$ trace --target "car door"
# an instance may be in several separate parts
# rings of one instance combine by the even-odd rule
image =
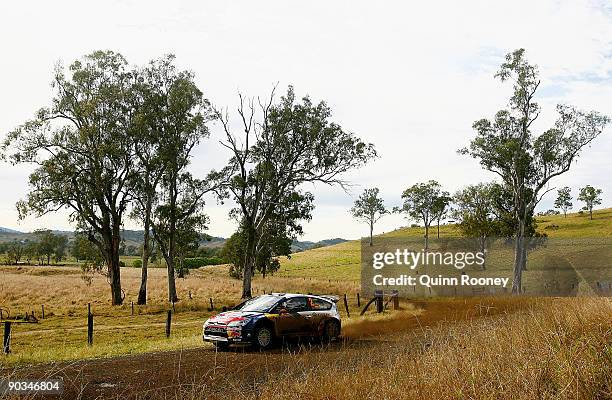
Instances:
[[[277,321],[277,332],[281,335],[308,335],[311,329],[310,319],[307,315],[307,301],[306,297],[299,296],[288,298],[279,305],[279,315]]]
[[[310,325],[310,334],[314,336],[318,336],[322,333],[322,329],[325,322],[329,317],[332,304],[328,301],[315,297],[309,297],[307,300],[308,309],[307,313],[305,313]]]

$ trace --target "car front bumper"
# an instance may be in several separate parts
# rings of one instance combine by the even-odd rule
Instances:
[[[209,335],[203,335],[203,341],[208,342],[221,342],[230,343],[230,341],[228,338],[224,337]]]
[[[236,344],[249,343],[251,339],[251,331],[249,330],[235,329],[229,328],[223,332],[215,331],[211,332],[204,329],[203,336],[203,341],[208,342],[215,342],[232,344]]]

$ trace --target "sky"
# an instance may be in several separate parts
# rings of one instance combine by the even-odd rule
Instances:
[[[456,153],[474,137],[472,123],[506,106],[511,87],[493,78],[506,52],[525,47],[528,59],[539,66],[542,82],[537,98],[544,111],[535,126],[535,134],[544,131],[556,121],[555,104],[563,103],[612,115],[612,5],[604,1],[441,1],[419,2],[393,1],[179,1],[55,1],[0,2],[0,137],[33,116],[38,108],[49,105],[53,95],[50,84],[54,65],[69,63],[97,49],[120,51],[131,64],[140,65],[168,53],[175,54],[178,67],[194,71],[197,84],[211,102],[232,112],[236,109],[239,91],[249,97],[265,97],[276,84],[280,93],[292,84],[299,96],[308,94],[314,101],[326,100],[333,112],[333,120],[366,141],[374,143],[380,157],[364,167],[343,176],[352,184],[348,192],[338,187],[308,185],[303,188],[314,193],[316,206],[312,220],[304,225],[304,241],[338,237],[352,239],[367,235],[367,226],[352,219],[348,210],[363,189],[378,186],[388,208],[401,204],[401,192],[413,184],[435,178],[451,193],[466,185],[495,179],[493,175],[482,170],[476,160]],[[71,230],[66,211],[18,221],[15,203],[26,195],[32,166],[0,164],[0,226],[26,231],[43,228]],[[575,198],[579,187],[589,184],[603,189],[603,206],[612,207],[612,163],[612,127],[608,127],[568,172],[551,183],[551,187],[570,186]],[[211,124],[211,136],[195,150],[191,169],[198,177],[223,166],[230,154],[218,143],[223,136],[219,125]],[[206,207],[210,234],[227,237],[236,229],[227,214],[232,204],[221,205],[209,197]],[[410,223],[398,214],[384,217],[375,228],[375,233],[387,232]],[[539,210],[552,209],[553,192],[543,199]],[[138,229],[138,223],[126,220],[125,228]]]

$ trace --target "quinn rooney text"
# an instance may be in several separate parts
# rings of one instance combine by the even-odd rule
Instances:
[[[402,275],[395,277],[385,277],[382,275],[375,275],[373,278],[373,284],[377,286],[415,286],[418,284],[426,287],[443,286],[497,286],[506,287],[510,278],[494,277],[471,277],[468,275],[462,275],[458,277],[431,276],[426,274],[417,276]]]

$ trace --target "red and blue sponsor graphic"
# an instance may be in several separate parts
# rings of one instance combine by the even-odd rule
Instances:
[[[264,316],[259,313],[246,313],[239,311],[228,311],[217,315],[210,318],[207,325],[206,330],[214,335],[215,333],[222,334],[230,339],[239,341],[245,333],[245,329],[249,330],[250,323]],[[236,322],[241,322],[243,323],[236,324]]]
[[[242,321],[246,319],[241,312],[237,311],[231,311],[229,312],[225,312],[217,315],[209,319],[209,323],[212,325],[226,325],[231,322],[238,321]]]

